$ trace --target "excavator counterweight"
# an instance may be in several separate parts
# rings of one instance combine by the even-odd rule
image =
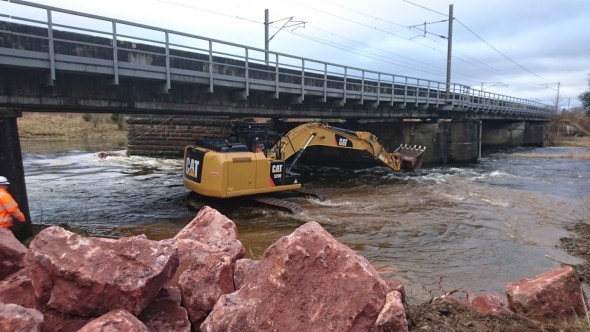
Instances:
[[[250,151],[246,145],[228,143],[222,140],[201,140],[185,148],[183,181],[186,187],[199,194],[210,197],[223,198],[261,194],[301,189],[300,175],[291,171],[308,146],[324,146],[368,152],[384,165],[396,171],[404,170],[415,171],[420,169],[425,147],[402,145],[390,153],[378,140],[376,136],[368,132],[347,130],[319,123],[307,123],[294,128],[285,135],[265,154],[262,150]]]

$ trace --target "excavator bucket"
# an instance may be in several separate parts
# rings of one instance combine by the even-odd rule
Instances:
[[[423,155],[427,147],[418,146],[414,145],[413,147],[406,144],[402,144],[394,151],[400,154],[402,159],[401,168],[402,170],[411,171],[418,171],[420,168],[422,163]]]

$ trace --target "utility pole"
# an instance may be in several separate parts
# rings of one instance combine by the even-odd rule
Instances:
[[[451,69],[452,47],[453,25],[453,4],[449,4],[449,9],[448,33],[447,41],[448,39],[447,56],[447,67],[446,84],[446,88],[447,98],[450,98],[451,73]]]
[[[269,36],[269,10],[267,9],[265,9],[265,35],[265,62],[268,66],[269,60],[269,41],[270,43]]]
[[[556,113],[559,113],[559,106],[560,90],[560,82],[556,83],[558,84],[557,92],[556,105]]]

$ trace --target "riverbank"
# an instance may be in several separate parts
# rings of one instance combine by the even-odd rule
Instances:
[[[455,331],[490,330],[541,330],[550,331],[559,329],[553,329],[546,326],[524,323],[513,317],[490,318],[489,316],[481,315],[459,306],[444,304],[436,301],[411,306],[411,323],[410,328],[414,330],[420,330],[421,327],[428,326],[429,330],[437,330],[446,331],[457,330]],[[468,196],[469,198],[463,199],[460,192],[456,193],[450,193],[456,195],[448,197],[458,200],[457,207],[464,206],[467,201],[472,197],[479,198],[475,196]],[[98,185],[92,189],[92,200],[97,206],[101,206],[98,202],[102,197],[100,194],[101,190]],[[509,205],[511,199],[507,198],[503,201],[491,201],[488,199],[497,196],[486,197],[490,204]],[[392,246],[390,240],[380,242],[376,242],[383,247],[378,248],[382,251],[387,250],[387,246]],[[524,271],[516,277],[532,277],[535,273],[528,273],[528,271]],[[362,181],[369,181],[376,178],[372,175],[367,175]],[[70,215],[75,215],[84,209],[80,207],[80,211],[72,209]],[[59,194],[60,200],[67,200],[68,195]],[[46,199],[40,199],[38,204],[42,203],[47,204],[51,202]],[[376,243],[375,241],[367,241],[365,246],[369,247]],[[395,232],[399,232],[401,227],[395,225]],[[441,238],[449,238],[448,233],[441,235]],[[437,186],[431,189],[436,192],[441,187]],[[310,218],[317,218],[317,214],[310,214]],[[142,169],[141,172],[150,172],[150,169]],[[561,328],[569,331],[577,329],[571,328]],[[111,197],[104,197],[104,202],[111,199]],[[330,226],[329,219],[321,219],[328,221],[324,223]],[[360,195],[366,197],[366,189]],[[465,289],[465,291],[472,291],[478,289],[474,287],[474,289]],[[121,191],[125,186],[118,183]],[[60,140],[59,136],[45,136],[48,137],[53,137]],[[477,194],[479,192],[469,191],[470,194]],[[167,192],[171,191],[171,187],[166,187]],[[167,201],[166,206],[175,202]],[[355,229],[351,232],[346,231],[346,234],[354,233]],[[422,261],[417,264],[424,266],[424,262]],[[84,212],[87,212],[88,207],[81,205],[85,207]],[[416,248],[419,244],[414,243],[413,247]],[[87,165],[85,165],[83,170],[87,171]],[[45,216],[50,215],[46,209]],[[185,197],[184,193],[177,197]],[[244,236],[248,236],[248,232],[244,232]],[[515,327],[512,323],[513,321],[519,328]],[[337,227],[331,227],[332,232]],[[574,246],[578,246],[581,244],[575,243]],[[585,329],[581,328],[577,330],[583,331]],[[513,177],[508,181],[513,182]],[[435,269],[430,269],[430,274]],[[34,135],[31,139],[37,139]],[[64,159],[60,156],[60,162]],[[530,160],[534,163],[538,160]],[[172,177],[177,178],[176,173]],[[141,229],[140,231],[144,232],[147,230]],[[394,208],[398,211],[399,206]],[[360,184],[356,183],[353,185],[357,186]],[[432,228],[436,226],[433,222]],[[403,240],[408,238],[407,234]],[[70,138],[77,138],[75,135]],[[81,118],[81,114],[76,116]],[[374,186],[379,186],[376,182]],[[326,210],[323,206],[321,210]],[[385,232],[381,228],[380,232]],[[178,210],[173,212],[177,214]],[[120,220],[129,220],[122,218]],[[410,226],[412,229],[416,226]],[[510,326],[510,328],[501,328]],[[75,131],[70,134],[74,135]],[[264,227],[269,228],[266,224]],[[56,191],[55,197],[58,195]],[[66,120],[61,121],[66,123]],[[393,245],[394,249],[397,246]],[[332,233],[338,233],[338,231]]]

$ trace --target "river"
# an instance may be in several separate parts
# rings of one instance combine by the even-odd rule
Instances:
[[[303,176],[307,186],[320,189],[329,197],[327,201],[305,198],[293,198],[305,211],[295,215],[270,208],[237,202],[226,204],[215,202],[217,208],[235,222],[248,258],[259,258],[270,244],[310,220],[317,221],[336,238],[366,258],[386,277],[394,276],[405,284],[409,302],[416,303],[453,289],[460,289],[475,294],[490,292],[503,294],[506,283],[535,275],[560,266],[555,260],[576,264],[581,261],[559,249],[559,237],[569,236],[565,226],[587,217],[590,209],[590,160],[571,158],[546,158],[555,155],[590,155],[590,148],[523,148],[516,151],[487,154],[478,165],[424,167],[418,174],[393,173],[381,167],[358,170],[331,168],[305,168]],[[154,240],[172,237],[192,219],[203,204],[211,204],[193,196],[182,184],[182,160],[115,156],[102,159],[97,157],[97,151],[123,148],[118,144],[101,142],[92,144],[23,142],[22,147],[31,217],[37,230],[48,225],[60,225],[79,233],[94,236],[119,237],[143,234]]]

